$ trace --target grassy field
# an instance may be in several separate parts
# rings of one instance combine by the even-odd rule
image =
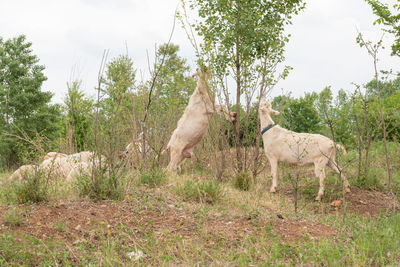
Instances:
[[[119,200],[92,200],[79,194],[82,189],[77,182],[70,184],[58,181],[49,183],[46,188],[47,196],[43,202],[21,204],[21,195],[28,194],[18,184],[7,181],[8,173],[0,174],[2,183],[0,193],[0,266],[14,265],[39,266],[131,266],[139,265],[182,266],[280,266],[302,265],[313,266],[368,266],[397,265],[400,261],[400,218],[398,197],[385,191],[383,182],[374,189],[354,186],[358,182],[351,176],[355,169],[348,168],[352,192],[342,199],[341,185],[336,175],[328,174],[325,198],[320,203],[313,200],[318,189],[318,181],[310,175],[313,169],[303,168],[298,190],[297,212],[294,211],[294,189],[288,174],[296,171],[290,166],[282,166],[279,193],[269,194],[270,178],[267,173],[261,174],[256,184],[246,187],[231,177],[222,182],[214,181],[206,172],[185,170],[182,174],[167,174],[161,171],[133,171],[127,174],[119,181],[121,190]],[[331,206],[331,202],[339,199],[343,201],[338,209]]]

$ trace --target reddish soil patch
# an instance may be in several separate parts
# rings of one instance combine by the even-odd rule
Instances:
[[[350,212],[359,214],[365,216],[374,216],[378,215],[383,212],[390,212],[399,209],[400,205],[398,198],[394,195],[389,194],[385,192],[364,190],[356,187],[351,187],[352,192],[347,194],[346,195],[346,199]]]
[[[332,235],[336,235],[337,233],[336,229],[321,223],[311,223],[307,221],[293,220],[284,219],[277,221],[279,220],[274,221],[274,225],[273,229],[283,237],[286,242],[294,242],[301,241],[305,235],[312,239],[319,239],[323,237],[327,237]]]
[[[161,239],[168,236],[176,235],[188,240],[196,240],[200,238],[199,229],[217,238],[232,242],[239,242],[250,236],[262,227],[264,229],[266,224],[272,223],[272,229],[283,237],[288,242],[299,240],[304,236],[316,239],[336,234],[335,229],[323,224],[315,224],[305,221],[297,221],[285,219],[281,220],[266,221],[242,216],[229,217],[213,216],[206,218],[199,224],[193,213],[176,207],[172,204],[163,205],[159,207],[141,208],[131,202],[121,202],[103,201],[95,202],[80,200],[54,206],[48,205],[35,205],[25,206],[28,214],[26,221],[22,226],[16,227],[9,226],[2,215],[8,207],[0,207],[0,233],[10,230],[17,233],[24,233],[42,240],[52,237],[58,240],[63,240],[69,248],[75,243],[81,241],[88,241],[93,244],[97,244],[105,236],[120,233],[121,226],[129,231],[129,243],[133,244],[145,237],[146,233],[151,233],[156,237]]]
[[[351,192],[345,194],[346,203],[347,211],[353,214],[357,214],[368,217],[373,216],[379,215],[381,213],[389,213],[400,209],[400,203],[399,199],[396,195],[381,191],[369,190],[361,189],[352,185]],[[294,192],[293,188],[289,186],[284,186],[280,191],[282,195],[294,199]],[[325,195],[322,200],[322,201],[329,204],[338,199],[342,199],[340,197],[336,199],[332,198],[328,199]],[[336,212],[335,208],[331,207],[329,211],[330,214],[335,214]],[[340,192],[341,188],[337,186],[334,190],[339,191],[338,196],[342,196]],[[339,208],[339,213],[343,208],[343,203]],[[314,199],[310,199],[309,202],[315,202]],[[319,209],[318,205],[316,205],[316,209]],[[301,195],[298,197],[302,197]]]

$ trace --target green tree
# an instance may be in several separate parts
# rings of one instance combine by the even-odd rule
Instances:
[[[21,163],[21,151],[25,151],[31,149],[26,142],[22,141],[16,137],[23,134],[25,139],[32,139],[38,134],[45,136],[51,140],[55,138],[59,129],[60,109],[59,105],[50,105],[52,93],[41,91],[42,83],[47,79],[43,73],[45,66],[38,64],[39,60],[37,56],[33,54],[31,49],[32,43],[26,41],[26,37],[22,35],[8,40],[0,39],[0,122],[1,136],[0,140],[2,163],[9,167]]]
[[[86,150],[92,150],[93,148],[92,144],[93,134],[92,130],[93,128],[93,115],[94,103],[92,99],[86,97],[82,90],[80,89],[82,82],[81,80],[73,80],[67,84],[68,91],[64,101],[66,112],[63,125],[63,135],[66,136],[67,142],[66,147],[67,145],[66,152],[69,154]]]
[[[284,27],[291,22],[293,14],[297,14],[302,7],[302,0],[266,1],[252,0],[248,1],[240,0],[231,1],[225,0],[190,0],[190,7],[198,12],[200,20],[195,26],[195,30],[204,39],[199,52],[200,64],[210,64],[213,68],[216,78],[222,91],[225,91],[226,98],[228,98],[225,82],[228,76],[235,81],[236,93],[236,107],[237,117],[241,118],[241,95],[247,92],[246,97],[252,97],[255,90],[259,89],[259,95],[264,97],[266,88],[276,82],[274,75],[277,64],[283,61],[283,55],[284,47],[288,40],[288,36],[284,32]],[[239,172],[243,171],[244,164],[241,149],[240,127],[241,123],[238,119],[234,126],[236,154]],[[258,133],[258,141],[260,136]]]
[[[346,92],[342,89],[339,91],[335,101],[336,112],[336,120],[335,135],[337,139],[337,142],[343,143],[347,146],[353,146],[355,143],[355,139],[352,133],[352,128],[351,126],[354,121],[351,120],[352,114],[351,115],[352,110],[351,106],[352,106],[349,98]]]
[[[282,126],[293,131],[298,132],[317,133],[320,129],[320,119],[317,111],[315,108],[315,102],[317,98],[317,93],[307,94],[303,97],[298,98],[300,99],[290,99],[290,100],[285,107],[282,113]]]
[[[398,3],[394,4],[391,6],[381,1],[373,0],[365,0],[372,8],[374,14],[378,16],[378,19],[373,23],[383,24],[385,27],[385,31],[386,31],[394,35],[395,39],[394,43],[391,48],[392,48],[392,55],[400,56],[400,4]]]
[[[103,137],[106,141],[104,144],[105,154],[114,161],[116,159],[120,149],[126,146],[132,131],[131,125],[130,127],[133,108],[132,107],[132,100],[131,96],[134,90],[135,86],[136,71],[133,66],[133,61],[128,55],[120,55],[110,61],[107,65],[104,78],[103,78],[101,91],[103,95],[100,103],[101,111],[101,126]]]
[[[379,81],[380,89],[380,96],[381,98],[385,98],[390,96],[397,91],[400,90],[400,76],[395,79],[391,80],[383,80]],[[367,89],[370,96],[373,97],[378,95],[377,82],[375,79],[373,79],[365,85],[366,90]]]

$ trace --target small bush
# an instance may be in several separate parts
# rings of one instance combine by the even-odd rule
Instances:
[[[323,197],[323,201],[326,202],[330,202],[337,199],[341,198],[343,193],[341,185],[342,185],[342,181],[339,181],[339,176],[336,174],[328,174],[327,176],[326,174],[325,184],[325,188]],[[319,187],[319,178],[317,178],[317,183],[314,179],[306,181],[306,183],[304,187],[300,188],[300,191],[303,196],[307,199],[312,200],[318,195]]]
[[[60,232],[65,232],[66,230],[66,228],[63,222],[62,221],[58,221],[53,224],[54,229],[55,229]]]
[[[10,188],[11,191],[7,198],[9,201],[18,203],[19,204],[32,203],[47,202],[49,199],[49,185],[43,172],[39,171],[35,171],[35,172],[24,177],[24,181],[21,183],[15,182]]]
[[[117,176],[115,175],[105,173],[103,170],[96,170],[92,176],[83,175],[77,178],[77,185],[79,190],[79,194],[82,198],[86,196],[94,200],[99,200],[112,199],[114,200],[121,199],[122,195],[122,189]]]
[[[166,178],[166,171],[160,168],[152,168],[150,169],[141,171],[139,178],[139,183],[144,184],[154,187],[161,185],[166,183],[167,179]]]
[[[3,217],[9,225],[14,226],[21,226],[24,222],[24,214],[18,209],[14,207],[14,208],[11,209],[4,213]]]
[[[177,188],[177,193],[182,196],[186,200],[191,200],[199,202],[213,204],[219,201],[222,197],[223,190],[219,183],[216,181],[201,182],[197,183],[190,180],[187,180],[184,185]]]
[[[370,168],[368,174],[368,176],[363,176],[356,179],[355,185],[361,188],[368,190],[382,190],[385,188],[384,187],[381,182],[385,176],[384,171],[380,169],[374,168]]]
[[[246,172],[240,172],[234,176],[234,182],[233,180],[234,187],[238,189],[244,191],[249,191],[252,183],[252,179],[250,174]]]

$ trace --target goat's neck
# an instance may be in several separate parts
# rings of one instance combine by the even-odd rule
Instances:
[[[267,115],[265,114],[261,114],[260,119],[262,129],[268,127],[270,125],[274,124],[274,122],[268,113]]]
[[[198,82],[197,83],[197,87],[200,92],[204,94],[208,94],[208,83],[203,79],[199,78]]]

